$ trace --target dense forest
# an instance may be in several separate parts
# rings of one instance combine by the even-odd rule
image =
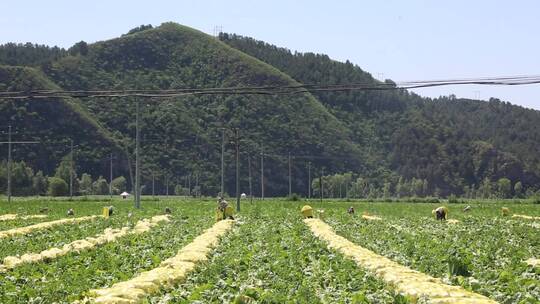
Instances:
[[[288,191],[288,161],[291,154],[292,192],[307,195],[309,183],[318,194],[320,175],[326,196],[380,197],[385,196],[447,196],[451,194],[473,197],[506,197],[532,195],[540,184],[540,160],[537,154],[540,129],[540,113],[493,99],[488,102],[459,99],[452,96],[435,99],[424,98],[405,90],[398,89],[389,91],[331,92],[284,96],[242,95],[225,95],[178,97],[168,99],[128,98],[81,98],[41,100],[0,100],[2,141],[6,139],[6,125],[12,125],[18,140],[39,140],[39,146],[15,145],[13,154],[16,161],[19,194],[65,194],[69,178],[70,140],[74,140],[75,193],[80,194],[117,192],[131,189],[135,127],[135,103],[141,102],[143,192],[216,195],[219,189],[221,139],[225,134],[226,192],[234,194],[234,148],[238,139],[241,153],[241,189],[247,193],[248,180],[251,175],[254,195],[260,195],[261,154],[264,156],[265,195],[270,196],[286,195]],[[155,28],[150,25],[140,26],[115,39],[89,44],[82,40],[67,50],[31,44],[9,44],[0,46],[0,91],[23,91],[33,89],[95,90],[100,89],[168,89],[243,86],[310,84],[377,83],[371,75],[352,63],[333,61],[327,55],[296,53],[246,37],[221,33],[219,39],[171,22]],[[0,171],[0,191],[5,192],[5,164]],[[114,187],[108,187],[112,154]],[[7,154],[7,145],[0,145],[1,160]]]
[[[364,149],[363,153],[371,165],[361,174],[362,178],[371,177],[370,183],[374,183],[378,189],[384,189],[384,182],[390,182],[395,190],[400,178],[411,180],[428,180],[427,193],[447,195],[451,193],[463,195],[471,189],[479,189],[487,179],[495,185],[502,178],[509,178],[514,186],[518,182],[528,188],[536,188],[539,182],[540,160],[536,152],[540,147],[540,124],[536,123],[540,115],[538,111],[523,108],[492,98],[489,102],[456,98],[452,96],[430,99],[402,90],[389,91],[375,91],[315,93],[316,97],[341,121],[346,124],[355,136],[354,140]],[[371,83],[378,82],[371,75],[352,63],[332,61],[327,55],[294,52],[246,37],[222,33],[220,40],[281,70],[300,82],[308,84]],[[390,79],[385,82],[393,83]]]

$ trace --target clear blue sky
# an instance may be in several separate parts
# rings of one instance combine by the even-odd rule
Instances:
[[[440,1],[266,1],[167,1],[163,0],[143,1],[136,0],[130,1],[97,0],[87,1],[29,1],[19,0],[4,2],[0,22],[0,42],[31,42],[68,47],[80,40],[92,42],[116,37],[141,24],[158,25],[163,22],[174,21],[211,34],[214,26],[221,25],[224,31],[249,36],[294,50],[324,53],[337,60],[349,60],[378,78],[390,78],[396,81],[493,76],[540,75],[540,1],[464,0]],[[416,90],[418,94],[435,97],[453,93],[460,97],[488,99],[492,96],[531,108],[540,109],[540,85],[516,87],[456,86]]]

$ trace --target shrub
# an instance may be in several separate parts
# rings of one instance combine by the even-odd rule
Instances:
[[[434,197],[429,197],[425,199],[425,202],[428,203],[436,204],[440,204],[440,200],[438,198]]]
[[[299,195],[295,193],[294,193],[288,197],[288,200],[293,201],[300,201],[301,199],[300,195]]]
[[[180,185],[176,185],[174,189],[175,195],[181,196],[185,196],[190,194],[189,191],[189,189],[184,187]]]
[[[121,176],[114,179],[113,178],[112,185],[113,191],[115,194],[119,194],[127,190],[127,182],[125,178],[126,177]]]
[[[51,196],[64,196],[68,194],[68,186],[66,182],[62,179],[57,177],[50,177],[49,180],[48,194]]]
[[[455,195],[453,194],[451,194],[448,198],[448,203],[451,204],[455,204],[459,203],[459,201]]]
[[[106,180],[101,176],[92,184],[93,191],[95,194],[102,195],[109,194],[109,186]]]

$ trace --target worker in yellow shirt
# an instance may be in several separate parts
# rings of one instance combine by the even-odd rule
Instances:
[[[448,210],[446,207],[442,206],[437,208],[433,210],[432,209],[432,214],[435,215],[436,219],[439,220],[447,220],[448,214]]]
[[[216,212],[216,221],[224,220],[225,219],[234,219],[233,214],[234,214],[234,210],[233,209],[229,204],[223,197],[219,197],[217,202],[218,204]]]

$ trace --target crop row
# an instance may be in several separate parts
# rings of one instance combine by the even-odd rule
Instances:
[[[540,274],[525,261],[539,255],[540,236],[537,229],[514,220],[494,218],[470,217],[465,218],[458,224],[450,225],[444,222],[438,222],[428,218],[410,218],[373,223],[361,220],[355,217],[337,216],[327,220],[338,233],[352,241],[411,268],[445,280],[448,283],[455,284],[490,297],[502,303],[534,303],[540,296]]]
[[[188,274],[195,268],[196,264],[207,260],[207,256],[214,246],[218,245],[220,237],[230,230],[234,225],[234,220],[223,220],[215,224],[202,234],[198,236],[189,244],[181,249],[176,255],[161,262],[160,266],[141,273],[129,280],[117,283],[110,287],[89,291],[89,297],[82,302],[108,303],[112,304],[121,303],[138,303],[147,295],[154,293],[161,289],[174,286],[177,283],[185,279]]]
[[[317,303],[408,303],[407,299],[397,293],[396,285],[386,283],[338,252],[328,248],[327,243],[316,237],[300,219],[300,204],[264,201],[244,205],[235,230],[225,236],[206,262],[198,264],[176,287],[160,290],[152,286],[153,295],[146,295],[145,301],[152,303],[175,303],[198,302],[203,303],[244,302],[273,303],[290,302]],[[539,256],[540,237],[532,220],[499,216],[500,207],[473,206],[473,211],[468,213],[451,211],[451,217],[459,221],[453,224],[435,221],[431,216],[432,205],[366,204],[351,203],[357,211],[355,216],[346,214],[348,204],[337,203],[315,204],[315,208],[323,208],[325,220],[337,233],[352,242],[403,265],[436,278],[442,282],[484,295],[501,303],[534,303],[540,296],[540,272],[525,261]],[[213,223],[214,202],[169,203],[173,210],[171,222],[157,227],[144,234],[123,236],[116,241],[79,254],[68,254],[52,261],[33,265],[22,265],[5,274],[0,274],[0,303],[29,303],[70,302],[94,295],[90,290],[118,286],[160,266]],[[129,206],[121,206],[113,217],[74,225],[63,225],[25,237],[14,237],[0,241],[0,251],[3,256],[42,250],[52,247],[61,247],[70,242],[91,236],[107,228],[113,228],[132,223],[137,219],[163,213],[164,203],[156,202],[128,217]],[[536,210],[526,206],[518,206],[516,212],[533,215]],[[54,218],[61,215],[58,209],[50,210]],[[85,209],[78,215],[91,214],[90,209]],[[362,211],[368,211],[371,217],[362,217]]]
[[[424,298],[430,301],[430,303],[444,303],[448,304],[455,303],[495,304],[497,302],[492,301],[485,297],[471,292],[459,287],[443,284],[440,280],[410,269],[351,242],[335,233],[330,226],[319,219],[306,219],[305,222],[316,236],[328,243],[329,247],[354,260],[362,267],[370,270],[370,272],[390,284],[396,290],[405,295],[414,302]]]
[[[226,236],[205,266],[188,277],[186,281],[174,289],[146,299],[149,303],[249,303],[253,301],[260,303],[342,303],[346,302],[363,303],[406,303],[404,298],[388,289],[384,283],[357,267],[354,263],[331,251],[311,233],[298,217],[298,211],[290,208],[263,210],[256,207],[246,211],[240,221],[239,228],[233,233]]]
[[[119,229],[106,228],[104,232],[98,235],[79,240],[66,244],[61,248],[53,247],[38,253],[26,253],[21,256],[9,256],[3,259],[4,264],[0,264],[0,272],[3,272],[26,263],[34,263],[44,261],[48,261],[72,253],[78,253],[84,250],[88,250],[100,245],[110,242],[116,241],[118,238],[123,237],[129,234],[140,234],[148,231],[153,227],[164,221],[168,222],[169,220],[168,216],[164,215],[160,215],[138,221],[133,227],[126,226]]]
[[[66,303],[81,299],[88,290],[106,287],[118,282],[128,280],[136,274],[156,267],[163,260],[172,256],[182,247],[190,241],[211,223],[208,216],[212,209],[209,205],[201,204],[196,209],[188,205],[178,204],[173,210],[170,223],[153,228],[150,232],[143,234],[133,234],[122,237],[115,242],[108,243],[93,250],[84,251],[79,254],[68,254],[46,263],[34,264],[24,264],[4,274],[0,274],[0,303]],[[103,226],[99,225],[90,227],[82,225],[78,227],[71,226],[69,232],[58,229],[61,233],[44,233],[41,239],[37,239],[40,248],[48,248],[55,243],[61,246],[71,241],[66,239],[70,233],[77,234],[75,240],[94,235],[96,231],[103,230]],[[125,211],[121,214],[100,222],[115,226],[129,220]],[[162,212],[161,205],[148,208],[132,217],[141,217]],[[25,253],[28,246],[16,252],[20,254]],[[70,225],[57,227],[66,228]]]

